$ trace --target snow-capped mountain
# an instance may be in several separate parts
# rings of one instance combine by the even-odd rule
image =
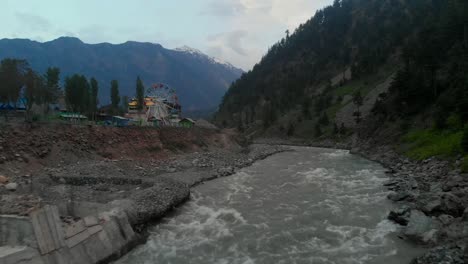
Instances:
[[[234,66],[228,62],[222,60],[215,57],[212,57],[208,55],[197,49],[184,45],[184,46],[174,49],[177,51],[187,53],[195,56],[199,56],[200,58],[204,58],[215,64],[221,64],[230,69],[239,71],[243,72],[243,70]]]

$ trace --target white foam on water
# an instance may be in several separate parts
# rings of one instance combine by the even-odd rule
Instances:
[[[337,150],[333,152],[328,152],[322,153],[322,155],[328,157],[332,158],[343,157],[350,155],[350,151],[348,150]]]

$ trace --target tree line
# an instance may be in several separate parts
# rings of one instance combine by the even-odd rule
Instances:
[[[0,106],[7,110],[8,107],[16,109],[21,103],[25,108],[25,119],[32,122],[32,110],[34,105],[42,106],[44,115],[48,114],[50,110],[50,105],[58,103],[59,99],[63,97],[65,101],[67,111],[75,113],[79,113],[87,116],[91,119],[95,120],[98,113],[99,98],[98,100],[99,86],[98,81],[93,77],[89,79],[85,76],[80,74],[74,74],[65,78],[63,84],[63,90],[60,84],[60,69],[56,67],[49,67],[43,75],[34,71],[26,60],[6,58],[0,62]],[[119,84],[117,80],[111,80],[110,97],[111,104],[106,113],[114,115],[121,114],[126,111],[129,101],[128,96],[120,96],[119,88]],[[136,98],[138,102],[138,110],[142,111],[144,102],[144,91],[145,89],[140,77],[137,77],[136,84]],[[5,114],[6,120],[9,116]]]

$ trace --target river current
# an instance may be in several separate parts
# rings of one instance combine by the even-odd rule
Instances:
[[[121,264],[184,263],[227,263],[243,264],[256,263],[303,263],[332,264],[383,263],[387,264],[407,263],[422,251],[397,237],[398,226],[385,219],[393,205],[386,198],[388,191],[381,185],[388,180],[381,165],[348,153],[348,151],[298,147],[292,152],[280,153],[258,162],[232,176],[208,182],[195,188],[190,201],[182,206],[152,229],[148,242],[132,251],[117,262]]]

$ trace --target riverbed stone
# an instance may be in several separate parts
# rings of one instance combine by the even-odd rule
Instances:
[[[388,199],[389,199],[396,202],[397,201],[402,201],[408,199],[412,196],[411,193],[404,191],[402,192],[393,192],[388,195]]]
[[[5,185],[5,188],[10,191],[16,191],[18,187],[18,184],[16,183],[9,183]]]
[[[462,216],[464,211],[465,207],[462,201],[458,197],[451,193],[446,193],[441,196],[441,199],[440,210],[445,213],[449,215],[451,215],[455,217],[459,217]]]
[[[461,264],[466,263],[464,260],[464,254],[463,249],[455,245],[445,245],[431,249],[426,253],[422,256],[415,259],[410,264]]]
[[[410,216],[410,208],[408,207],[403,207],[398,209],[390,211],[389,216],[388,214],[388,219],[397,223],[401,225],[405,226],[408,224]]]
[[[426,244],[435,240],[435,232],[437,231],[436,227],[431,218],[427,216],[422,212],[418,210],[411,210],[410,216],[407,227],[404,231],[404,235],[408,238],[416,242]]]

